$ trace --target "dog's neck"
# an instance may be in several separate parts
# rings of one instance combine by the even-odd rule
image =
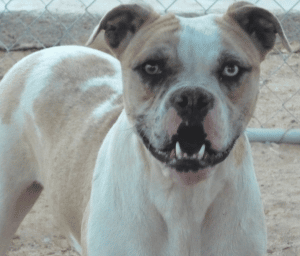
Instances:
[[[157,251],[158,255],[170,255],[161,253],[165,251],[175,253],[172,255],[186,255],[191,250],[199,250],[200,246],[201,229],[206,225],[207,214],[211,214],[209,209],[220,210],[227,202],[235,208],[236,195],[231,190],[233,186],[227,183],[233,180],[228,178],[228,175],[236,175],[227,166],[227,160],[216,166],[211,176],[204,182],[200,182],[192,186],[183,186],[170,177],[163,175],[163,164],[156,160],[145,147],[141,140],[132,130],[132,126],[128,120],[124,109],[118,119],[106,137],[100,149],[94,175],[90,205],[91,205],[90,220],[97,220],[101,218],[108,218],[108,223],[114,223],[113,219],[122,222],[135,222],[137,227],[130,228],[131,235],[135,237],[142,232],[148,233],[150,229],[155,231],[162,241],[153,241],[153,250],[160,248],[159,244],[166,249]],[[93,227],[102,228],[91,221],[89,225],[90,232],[97,232]],[[116,226],[108,227],[122,233],[122,227],[116,222]],[[226,190],[227,197],[221,200],[214,200]],[[232,163],[232,156],[228,156],[228,161]],[[231,192],[233,196],[228,196]]]

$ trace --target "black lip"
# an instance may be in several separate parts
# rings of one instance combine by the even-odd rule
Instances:
[[[192,159],[177,159],[174,161],[170,161],[165,163],[170,167],[173,168],[180,172],[186,172],[191,171],[196,172],[202,169],[203,169],[214,166],[220,163],[225,160],[231,151],[235,143],[235,140],[225,151],[219,152],[215,151],[210,148],[209,147],[204,156],[202,160]]]
[[[175,169],[179,172],[186,172],[191,171],[196,172],[203,169],[214,166],[220,163],[225,160],[230,153],[235,144],[235,143],[239,136],[236,137],[225,151],[220,152],[213,150],[210,146],[210,141],[205,141],[204,143],[206,147],[205,154],[201,160],[195,159],[179,159],[170,157],[171,153],[175,146],[176,142],[173,141],[170,145],[166,147],[169,150],[159,150],[153,147],[146,136],[142,130],[138,130],[138,132],[143,141],[143,142],[146,147],[156,159],[165,164],[171,168]]]

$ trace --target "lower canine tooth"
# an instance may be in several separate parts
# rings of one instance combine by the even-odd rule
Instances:
[[[205,152],[205,144],[203,144],[197,155],[197,157],[200,161],[202,159]]]
[[[182,158],[182,152],[178,141],[176,144],[176,146],[175,153],[177,158],[180,159]]]

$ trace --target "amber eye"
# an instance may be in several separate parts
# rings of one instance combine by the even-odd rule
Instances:
[[[239,67],[236,65],[230,64],[232,65],[229,65],[225,66],[225,67],[222,73],[223,76],[232,77],[236,76],[239,72]]]
[[[147,74],[151,75],[155,75],[163,73],[162,72],[162,70],[161,70],[159,65],[156,63],[148,63],[144,64],[144,70]]]

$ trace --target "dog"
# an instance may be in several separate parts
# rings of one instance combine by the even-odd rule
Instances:
[[[92,43],[101,31],[105,32],[103,37],[113,56],[97,50],[82,46],[63,46],[50,48],[31,54],[19,62],[4,76],[0,86],[0,255],[4,255],[12,237],[23,219],[44,189],[49,198],[55,219],[58,225],[79,253],[91,256],[101,255],[178,256],[219,256],[264,255],[266,251],[267,236],[262,201],[253,166],[250,146],[244,131],[254,111],[259,91],[260,64],[275,44],[276,34],[280,36],[284,46],[290,51],[290,47],[278,19],[268,11],[245,2],[239,2],[230,6],[225,15],[210,15],[194,18],[177,17],[173,14],[160,15],[147,6],[133,5],[120,5],[106,14],[95,29],[88,42]]]

